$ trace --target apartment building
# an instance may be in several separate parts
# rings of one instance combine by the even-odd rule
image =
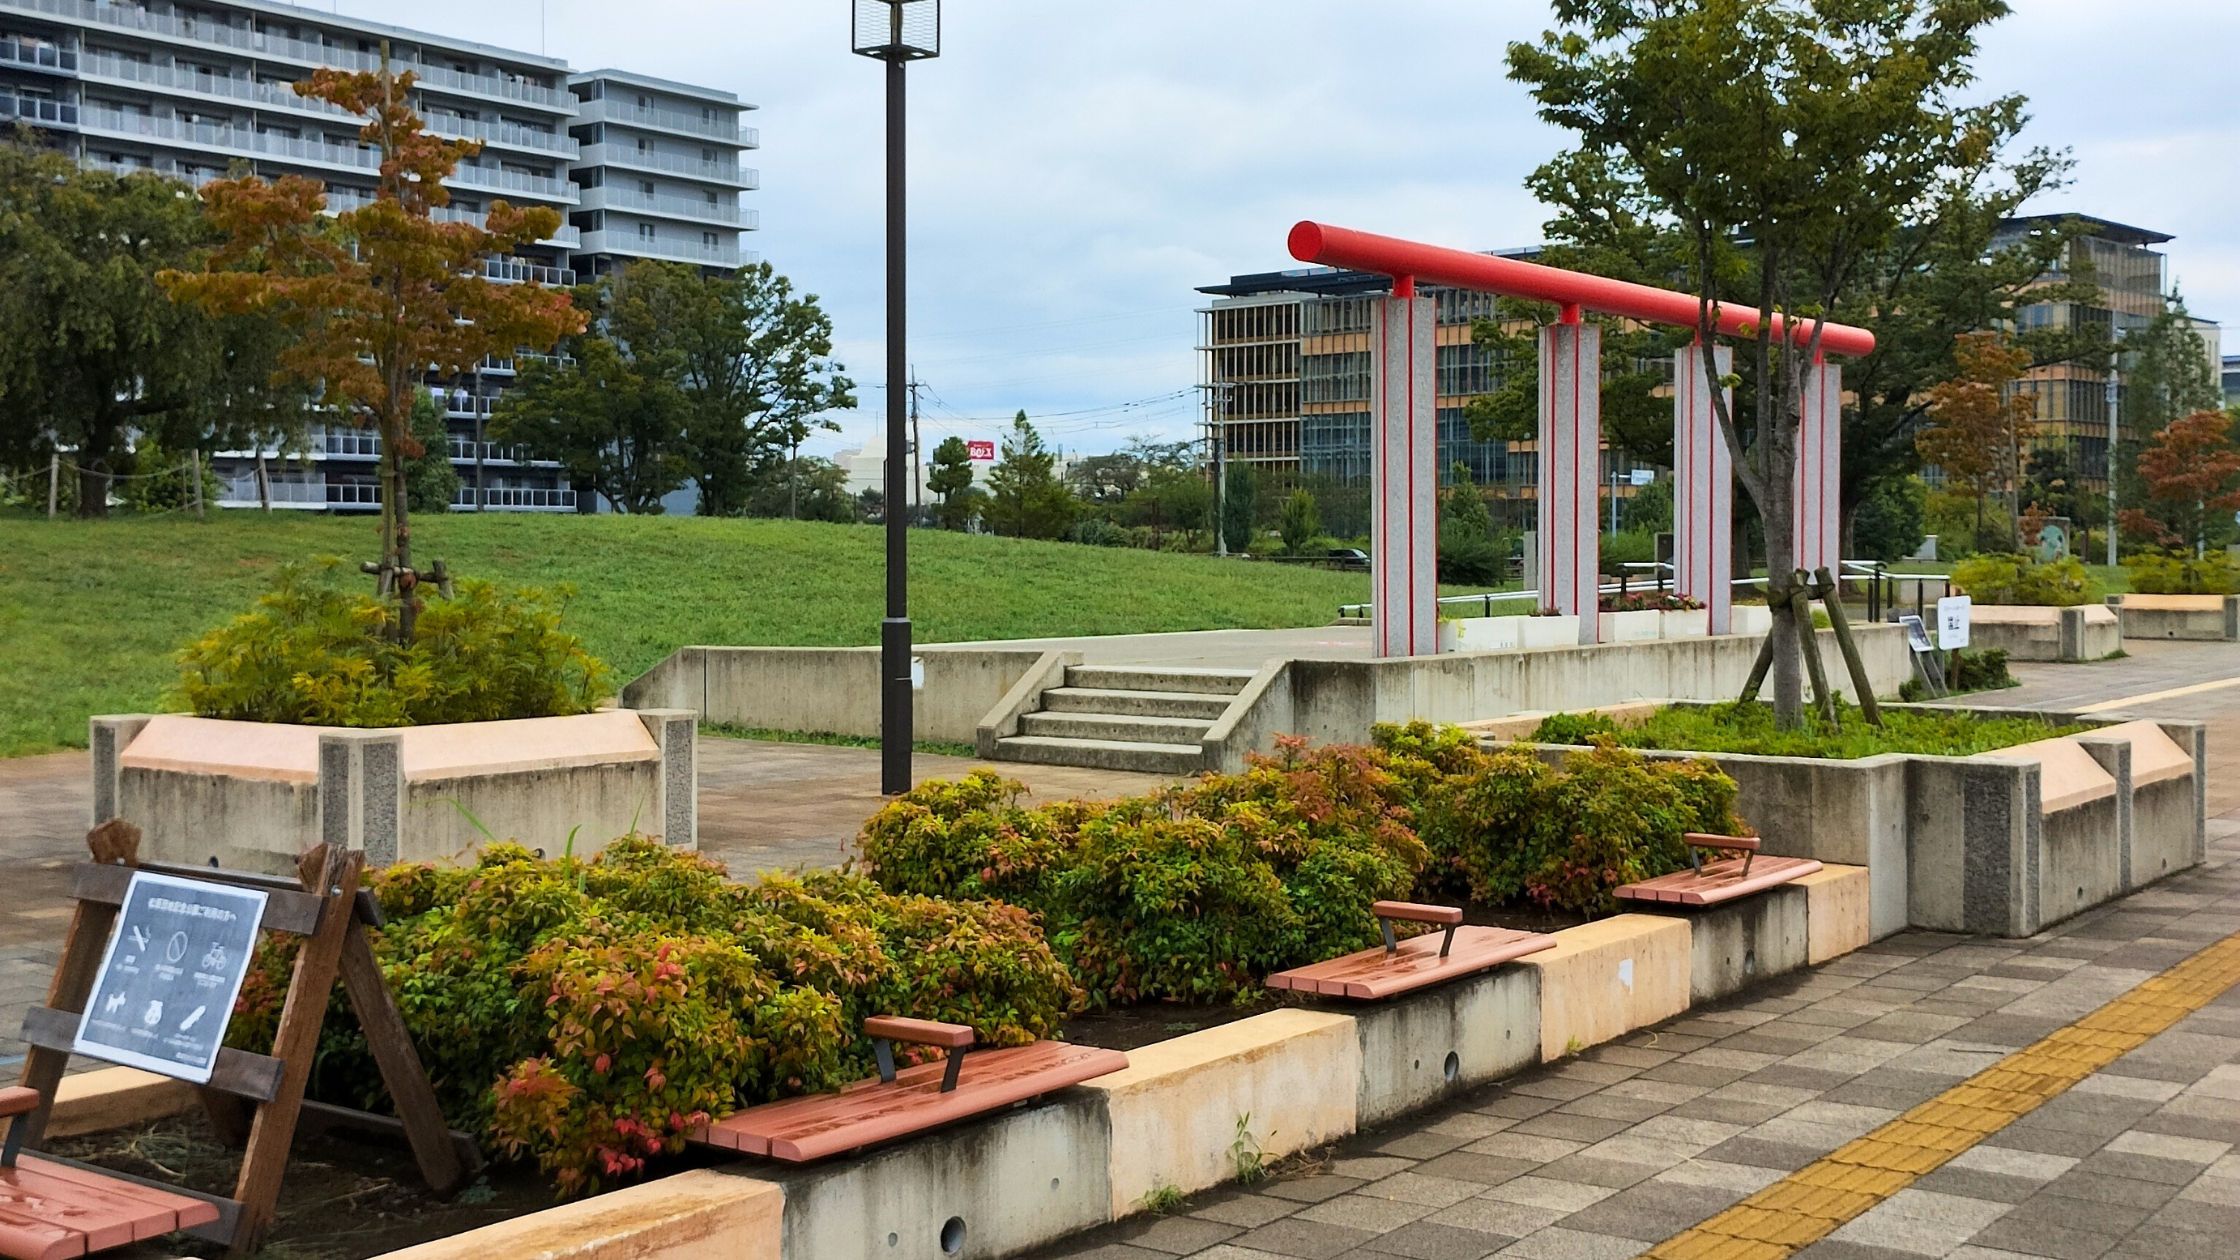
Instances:
[[[754,260],[739,238],[760,225],[740,197],[760,182],[741,157],[759,147],[759,133],[739,120],[752,106],[725,92],[612,69],[577,72],[559,59],[263,0],[0,0],[0,127],[25,124],[88,167],[161,173],[199,185],[242,168],[264,176],[308,175],[326,182],[330,209],[348,209],[373,197],[380,159],[358,139],[359,119],[296,95],[291,86],[317,68],[378,69],[385,45],[393,67],[416,74],[415,106],[437,134],[483,141],[484,151],[453,176],[447,217],[480,222],[493,200],[556,209],[564,224],[551,238],[484,265],[493,280],[568,285],[643,258],[728,270]],[[576,497],[554,465],[488,442],[483,431],[493,406],[520,369],[518,358],[493,358],[462,379],[429,382],[448,415],[452,455],[463,483],[456,510],[575,511]],[[228,452],[215,462],[233,506],[260,502],[260,465],[274,506],[360,511],[377,506],[378,438],[354,427],[313,428],[307,453]]]

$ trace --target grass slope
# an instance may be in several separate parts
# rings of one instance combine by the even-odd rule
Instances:
[[[226,512],[200,524],[178,515],[84,523],[0,516],[0,757],[84,744],[90,714],[152,710],[173,678],[172,654],[191,638],[245,609],[281,561],[331,554],[362,561],[376,554],[376,527],[369,518]],[[682,644],[856,645],[876,643],[883,598],[883,537],[876,527],[697,518],[462,515],[422,520],[416,531],[416,553],[423,563],[441,556],[461,575],[520,585],[575,586],[568,622],[626,681]],[[912,534],[911,609],[919,642],[1328,624],[1340,604],[1368,599],[1368,576],[1290,566],[922,531]]]

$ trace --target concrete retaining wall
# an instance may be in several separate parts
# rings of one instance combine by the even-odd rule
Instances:
[[[1739,813],[1758,828],[1767,852],[1866,868],[1871,931],[1876,939],[1908,927],[2019,938],[2205,859],[2205,732],[2199,723],[2133,721],[2093,714],[2086,720],[2115,722],[2093,732],[1967,757],[1885,755],[1848,760],[1648,750],[1650,758],[1707,758],[1737,781]],[[2063,725],[2081,720],[2077,714],[2052,712],[2035,715]],[[1541,753],[1556,762],[1582,749],[1550,746]]]
[[[2067,608],[1977,605],[1971,611],[1971,647],[2002,650],[2014,661],[2085,662],[2105,659],[2122,649],[2123,629],[2114,610],[2104,605],[2087,605]]]
[[[1218,749],[1208,740],[1208,766],[1240,764],[1246,753],[1271,751],[1276,734],[1298,734],[1315,743],[1360,743],[1376,723],[1416,720],[1462,723],[1526,711],[1582,709],[1648,698],[1706,701],[1730,698],[1741,690],[1759,649],[1759,638],[1726,636],[1376,660],[1291,660],[1282,679],[1264,688],[1250,714],[1232,710],[1233,723]],[[1913,674],[1904,631],[1897,626],[1861,626],[1854,631],[1876,693],[1893,695]],[[1821,647],[1831,662],[1839,659],[1832,632],[1822,632]],[[1849,684],[1841,667],[1831,670],[1843,688]]]
[[[353,730],[143,715],[92,718],[94,825],[121,816],[143,829],[142,854],[155,861],[287,874],[302,851],[320,840],[365,851],[369,864],[457,860],[494,837],[514,840],[556,856],[568,846],[585,857],[633,830],[683,848],[697,847],[696,721],[690,711],[638,710],[530,720],[379,730]]]
[[[694,646],[682,648],[623,689],[624,705],[693,709],[708,722],[779,731],[875,737],[879,734],[880,706],[879,647],[819,648]],[[1015,684],[1034,669],[1045,653],[1037,649],[947,648],[929,645],[914,652],[924,665],[924,685],[914,700],[915,738],[973,745],[981,722]]]
[[[2123,637],[2207,641],[2240,641],[2240,595],[2174,595],[2132,594],[2109,596],[2107,602],[2118,611]]]

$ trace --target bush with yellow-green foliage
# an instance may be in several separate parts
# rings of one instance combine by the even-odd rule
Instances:
[[[315,568],[287,565],[253,610],[196,640],[180,654],[180,677],[169,699],[199,716],[263,722],[374,728],[571,715],[593,711],[613,693],[611,671],[561,626],[566,592],[501,588],[485,582],[461,581],[450,599],[429,591],[411,643],[396,642],[397,604],[362,589],[344,589],[334,560]]]
[[[1951,584],[1982,605],[2067,607],[2100,602],[2104,590],[2078,559],[2072,556],[2051,562],[2039,562],[2031,557],[2013,554],[1991,554],[1961,560],[1952,567]]]

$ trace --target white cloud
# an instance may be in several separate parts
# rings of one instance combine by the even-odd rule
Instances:
[[[1503,47],[1548,25],[1547,9],[1528,0],[1141,0],[1101,5],[1033,0],[949,0],[942,58],[911,68],[913,360],[944,402],[943,431],[992,431],[973,418],[1072,412],[1169,394],[1195,381],[1195,285],[1291,265],[1282,243],[1292,221],[1309,216],[1474,248],[1533,243],[1545,216],[1520,181],[1562,142],[1503,75]],[[834,312],[843,356],[858,381],[883,384],[882,69],[848,53],[847,5],[836,0],[481,0],[331,0],[341,11],[534,51],[542,10],[548,50],[580,67],[611,65],[731,89],[760,106],[763,232],[749,241]],[[2032,97],[2031,142],[2078,149],[2077,185],[2044,204],[2174,232],[2171,267],[2196,311],[2240,321],[2240,225],[2225,212],[2240,191],[2228,55],[2240,38],[2240,7],[2225,0],[2157,0],[2151,11],[2094,0],[2023,0],[1988,43],[1980,87]],[[1186,404],[1050,424],[1070,446],[1102,448],[1137,432],[1185,433],[1195,414]],[[827,447],[858,447],[877,427],[883,393],[863,389],[865,407]]]

